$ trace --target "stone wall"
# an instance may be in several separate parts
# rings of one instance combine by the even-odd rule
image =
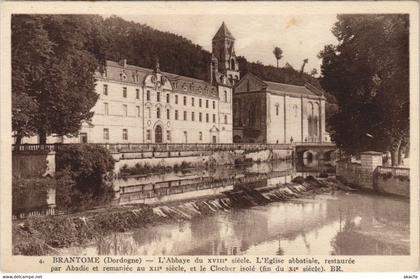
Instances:
[[[408,171],[403,174],[397,174],[397,168],[389,168],[391,171],[383,171],[383,168],[379,167],[372,171],[363,168],[361,164],[339,161],[336,165],[336,176],[344,182],[363,189],[372,190],[379,193],[392,194],[405,197],[410,197],[410,180]]]
[[[336,165],[336,176],[343,180],[347,183],[363,188],[373,190],[373,176],[372,172],[364,170],[360,164],[340,161]]]
[[[14,152],[12,155],[12,172],[13,176],[24,178],[37,178],[47,176],[54,176],[55,172],[55,152],[47,151],[34,151],[30,152]]]

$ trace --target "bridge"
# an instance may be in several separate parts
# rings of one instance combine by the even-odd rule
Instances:
[[[331,158],[331,154],[338,149],[335,143],[329,142],[305,142],[303,143],[296,143],[295,146],[295,150],[297,158],[307,159],[312,160],[313,158],[325,160],[330,160]]]

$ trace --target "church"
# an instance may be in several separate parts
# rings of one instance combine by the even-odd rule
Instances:
[[[302,86],[293,85],[261,80],[261,79],[251,73],[247,73],[236,86],[234,90],[233,105],[234,116],[233,117],[233,142],[260,143],[273,143],[320,142],[330,141],[329,136],[325,131],[325,98],[322,91],[309,84]]]

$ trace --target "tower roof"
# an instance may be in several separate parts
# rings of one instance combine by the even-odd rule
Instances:
[[[222,38],[226,38],[226,37],[234,40],[235,39],[227,27],[224,22],[223,22],[219,29],[216,33],[214,37],[213,36],[213,40]]]

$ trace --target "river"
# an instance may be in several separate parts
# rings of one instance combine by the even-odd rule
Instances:
[[[409,253],[409,200],[363,193],[337,191],[337,192],[295,199],[285,202],[275,202],[264,206],[218,211],[209,216],[199,216],[187,221],[151,226],[128,232],[111,234],[86,247],[73,247],[64,249],[63,254],[84,255],[110,255],[114,254],[123,255],[405,255]],[[194,172],[179,174],[165,174],[166,180],[175,181],[174,177],[183,176],[180,180],[203,181],[203,177],[211,177],[211,179],[229,178],[235,188],[237,178],[257,174],[274,174],[266,178],[262,177],[262,183],[287,183],[295,176],[312,174],[307,172],[303,173],[285,162],[272,164],[257,164],[240,168],[224,168],[214,171],[202,171],[198,174]],[[138,185],[148,185],[148,179],[156,180],[156,177],[136,179]],[[124,180],[120,186],[129,185],[129,180]],[[161,180],[154,183],[157,184],[165,182],[161,174]],[[172,182],[171,187],[177,187]],[[143,188],[139,186],[136,191]],[[129,202],[135,203],[135,199]]]

